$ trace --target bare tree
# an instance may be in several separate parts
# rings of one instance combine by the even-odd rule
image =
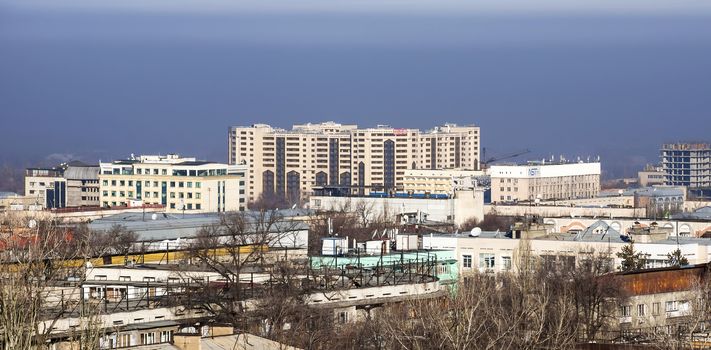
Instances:
[[[96,334],[99,330],[96,322],[90,322],[92,315],[98,315],[99,310],[91,305],[80,305],[59,297],[58,290],[62,290],[62,295],[75,295],[81,292],[80,283],[84,276],[84,259],[93,254],[88,250],[90,246],[84,234],[73,234],[71,227],[61,226],[57,221],[39,221],[23,222],[22,225],[0,227],[0,308],[0,349],[34,349],[43,348],[51,335],[54,324],[62,318],[73,315],[81,321],[76,340],[97,346],[96,337],[88,338],[89,334]],[[67,286],[66,282],[69,277],[78,281]],[[13,220],[4,220],[4,224],[13,223]]]

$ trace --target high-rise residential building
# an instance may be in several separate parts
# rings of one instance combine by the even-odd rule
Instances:
[[[198,161],[194,158],[185,158],[172,154],[166,156],[146,155],[100,164],[99,183],[100,200],[103,207],[125,206],[134,203],[163,205],[167,212],[219,212],[244,210],[246,205],[245,196],[245,166],[224,164],[204,161]]]
[[[366,193],[371,190],[384,191],[401,191],[406,169],[479,169],[480,128],[476,126],[458,126],[454,124],[446,124],[427,131],[415,129],[401,129],[383,125],[372,128],[361,129],[354,125],[345,125],[332,122],[326,123],[294,125],[291,130],[280,129],[264,124],[229,128],[228,139],[229,164],[245,164],[248,168],[248,199],[255,200],[262,194],[276,194],[295,201],[312,192],[314,187],[328,186],[350,194]]]
[[[674,186],[685,186],[692,195],[700,197],[711,198],[711,144],[707,143],[668,143],[662,145],[660,152],[662,169],[664,173],[664,184]]]
[[[599,162],[585,163],[567,163],[561,164],[540,162],[523,165],[492,165],[488,171],[491,178],[491,202],[533,201],[537,199],[542,200],[557,200],[595,197],[599,194],[601,169]]]

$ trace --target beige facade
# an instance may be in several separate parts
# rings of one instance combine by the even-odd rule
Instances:
[[[661,167],[656,167],[648,165],[643,171],[638,172],[638,182],[641,187],[646,187],[654,185],[664,185],[664,177],[665,173]]]
[[[407,169],[403,179],[403,191],[410,193],[435,193],[452,194],[456,188],[472,188],[478,186],[476,178],[484,175],[483,171],[472,170],[452,169],[433,170],[431,169]]]
[[[99,166],[76,166],[70,165],[64,172],[64,177],[66,181],[66,199],[67,207],[84,207],[88,206],[93,207],[100,205],[99,194],[99,182],[98,178]]]
[[[182,158],[176,155],[167,156],[142,156],[132,159],[100,164],[101,170],[99,176],[100,200],[103,207],[129,206],[133,203],[163,205],[168,212],[217,212],[245,210],[245,167],[209,162],[197,161],[193,158]]]
[[[263,194],[274,193],[295,200],[311,193],[313,187],[324,186],[339,187],[344,193],[402,190],[406,170],[411,169],[446,169],[455,168],[476,169],[479,163],[480,129],[475,126],[457,126],[453,124],[446,124],[425,132],[415,129],[400,129],[384,126],[359,130],[356,125],[346,125],[330,122],[318,124],[295,125],[291,130],[277,129],[265,124],[257,124],[247,127],[230,127],[229,132],[229,164],[246,164],[249,168],[248,179],[248,199],[253,200]]]
[[[55,187],[55,182],[66,182],[62,175],[62,169],[52,169],[30,168],[25,171],[24,183],[25,193],[25,197],[35,199],[35,204],[46,206],[48,189],[51,192]]]
[[[490,167],[492,202],[502,202],[533,201],[537,199],[541,201],[565,199],[590,198],[597,196],[600,191],[600,163],[582,163],[548,164],[543,163],[537,164],[506,166],[495,165]]]

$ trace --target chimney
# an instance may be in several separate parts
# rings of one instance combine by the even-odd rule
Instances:
[[[176,333],[173,337],[173,345],[177,347],[178,349],[183,350],[201,350],[201,335],[196,333]]]

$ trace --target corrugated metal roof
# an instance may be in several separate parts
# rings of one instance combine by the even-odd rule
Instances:
[[[64,172],[64,176],[66,179],[79,180],[98,180],[98,176],[100,168],[97,166],[69,166]]]

